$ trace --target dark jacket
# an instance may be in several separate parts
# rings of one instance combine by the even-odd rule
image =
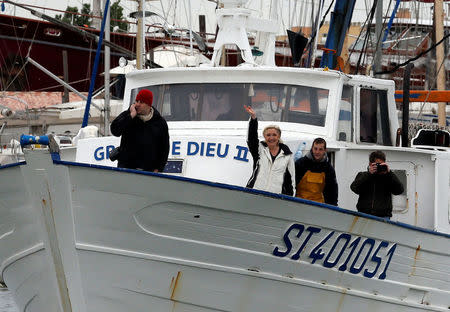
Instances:
[[[251,154],[253,158],[253,172],[248,182],[247,187],[275,193],[280,193],[291,196],[295,194],[295,187],[293,178],[295,174],[293,155],[288,146],[282,143],[279,143],[280,151],[273,162],[268,146],[267,146],[266,142],[259,142],[257,132],[258,124],[257,119],[250,119],[249,126],[248,139],[247,143]]]
[[[159,172],[162,172],[168,159],[169,147],[169,136],[167,123],[157,110],[153,107],[153,117],[147,122],[142,121],[138,116],[132,119],[129,110],[123,112],[115,118],[111,125],[111,133],[115,136],[121,136],[120,151],[118,158],[118,167],[133,169],[141,169],[147,171],[153,171],[157,168]]]
[[[315,173],[325,172],[325,186],[323,192],[325,203],[337,206],[338,200],[338,186],[335,171],[333,167],[328,160],[328,158],[325,153],[325,157],[320,161],[314,161],[312,155],[310,150],[306,155],[299,159],[295,162],[296,182],[297,186],[305,174],[308,170]]]
[[[372,174],[367,171],[365,172],[359,172],[350,187],[352,191],[359,195],[357,206],[358,211],[380,217],[392,217],[392,194],[397,195],[403,193],[404,189],[403,185],[394,173],[390,171],[385,174]]]

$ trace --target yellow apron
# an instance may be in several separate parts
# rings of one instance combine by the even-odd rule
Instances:
[[[323,192],[325,185],[325,172],[315,173],[308,170],[304,175],[300,182],[298,184],[296,188],[296,197],[298,197],[318,202],[324,203],[324,199]]]

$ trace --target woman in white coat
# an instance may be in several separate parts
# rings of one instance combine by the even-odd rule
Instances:
[[[259,142],[257,133],[258,123],[254,110],[248,106],[243,106],[251,117],[249,123],[248,138],[247,143],[254,162],[253,165],[253,172],[247,184],[247,187],[275,193],[280,193],[292,196],[295,194],[295,168],[293,155],[288,146],[280,142],[281,132],[280,128],[275,125],[266,126],[263,132],[264,141]]]

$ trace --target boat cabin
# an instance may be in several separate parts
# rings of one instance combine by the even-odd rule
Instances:
[[[370,152],[381,149],[386,153],[388,163],[403,183],[405,190],[402,194],[393,198],[394,212],[393,220],[450,233],[449,189],[450,185],[450,153],[448,148],[443,150],[408,148],[400,147],[399,126],[394,94],[395,86],[393,81],[343,73],[326,69],[274,67],[274,38],[276,23],[252,17],[251,11],[237,7],[230,9],[226,8],[218,10],[219,32],[210,64],[193,68],[166,68],[141,70],[128,73],[122,110],[127,110],[134,101],[136,94],[143,88],[151,90],[154,94],[154,107],[168,120],[170,139],[170,150],[166,173],[218,183],[245,187],[252,171],[252,160],[247,145],[248,115],[242,106],[249,105],[255,110],[259,123],[259,133],[261,138],[264,127],[271,124],[278,124],[282,131],[281,138],[293,152],[305,148],[304,153],[308,151],[314,138],[321,137],[326,140],[329,158],[335,168],[339,187],[338,205],[346,209],[356,210],[357,195],[350,190],[350,185],[358,172],[367,170]],[[88,138],[78,141],[76,161],[115,166],[109,159],[109,152],[121,143],[118,137]],[[242,52],[244,63],[236,67],[222,67],[218,65],[224,45],[235,44]],[[264,56],[253,57],[245,29],[249,27],[259,32],[264,43]],[[234,0],[228,0],[235,6]]]
[[[350,76],[340,72],[315,69],[263,67],[243,67],[215,68],[211,67],[158,69],[139,71],[128,74],[123,109],[128,109],[139,90],[146,88],[154,92],[154,107],[168,120],[170,136],[170,152],[166,172],[190,178],[241,186],[245,186],[251,174],[253,161],[246,145],[249,116],[242,106],[251,105],[256,112],[259,123],[259,134],[262,139],[262,129],[269,124],[278,124],[281,128],[283,141],[295,152],[300,145],[309,149],[314,138],[321,137],[327,141],[328,153],[336,171],[339,188],[339,207],[356,210],[357,195],[350,190],[350,185],[358,172],[367,170],[369,153],[380,148],[387,154],[387,161],[405,186],[405,193],[393,197],[394,220],[434,229],[441,213],[447,215],[445,226],[450,233],[448,199],[440,199],[439,194],[448,194],[450,153],[441,151],[396,147],[400,143],[397,131],[399,127],[394,95],[394,82],[362,76]],[[108,154],[120,142],[119,138],[108,137],[101,140],[85,139],[78,142],[77,161],[115,166],[108,158]]]
[[[77,137],[75,163],[69,160],[49,136],[44,138],[50,149],[25,149],[26,163],[3,168],[2,202],[7,203],[0,210],[0,229],[0,277],[16,295],[22,311],[28,307],[34,311],[94,311],[117,310],[141,311],[150,305],[157,310],[249,311],[320,310],[353,311],[364,305],[372,311],[446,311],[449,306],[450,168],[450,148],[429,146],[430,138],[418,137],[414,147],[400,147],[393,81],[351,75],[324,69],[273,67],[274,42],[273,27],[241,7],[247,0],[223,0],[224,8],[218,10],[218,27],[228,30],[228,35],[218,32],[211,65],[194,68],[164,68],[128,72],[122,110],[127,111],[141,88],[153,91],[153,105],[168,121],[170,140],[169,159],[163,174],[111,167],[117,164],[109,160],[110,152],[121,143],[118,137],[96,137],[97,128],[84,127]],[[338,207],[265,191],[245,189],[254,166],[247,145],[249,117],[243,105],[250,105],[257,114],[260,140],[265,126],[275,124],[281,128],[281,139],[295,153],[307,153],[314,138],[326,139],[329,159],[335,169],[338,185]],[[384,150],[389,167],[401,180],[405,192],[393,198],[393,216],[391,221],[355,212],[358,196],[349,189],[358,172],[367,170],[369,154],[376,150]],[[244,64],[236,67],[217,67],[220,52],[231,40],[243,53]],[[263,32],[262,59],[253,58],[246,34],[246,25]],[[41,137],[21,137],[25,145],[41,142]],[[447,142],[448,136],[434,135],[435,142]],[[267,289],[276,290],[268,297]]]

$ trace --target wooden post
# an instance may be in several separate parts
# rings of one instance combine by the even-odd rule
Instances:
[[[443,63],[444,59],[444,44],[442,43],[436,47],[436,64],[437,86],[437,90],[441,91],[445,91],[445,67]],[[436,42],[442,39],[444,34],[443,19],[443,0],[435,0],[434,3],[435,38]],[[438,102],[438,122],[439,126],[446,126],[446,102]]]
[[[68,85],[69,81],[68,66],[68,61],[67,50],[63,50],[62,52],[63,60],[63,70],[64,80]],[[64,103],[69,102],[69,91],[67,87],[64,87],[64,91],[62,99],[63,104]]]
[[[383,17],[383,2],[382,0],[378,0],[376,10],[376,19],[375,30],[376,49],[374,59],[374,72],[381,72],[382,70],[382,45]],[[376,75],[377,78],[381,78],[380,75]]]
[[[137,25],[136,46],[136,65],[137,69],[143,69],[143,63],[142,56],[144,52],[142,47],[143,45],[143,36],[144,24],[143,26],[144,20],[144,11],[143,2],[145,1],[137,0],[138,4],[138,16]]]
[[[93,3],[93,9],[92,13],[94,16],[101,17],[102,15],[101,6],[100,4],[101,0],[94,0]],[[98,30],[101,28],[101,18],[93,18],[92,21],[92,27],[93,27]]]
[[[201,37],[206,40],[206,19],[205,15],[200,15],[198,16],[199,20],[199,31]]]

